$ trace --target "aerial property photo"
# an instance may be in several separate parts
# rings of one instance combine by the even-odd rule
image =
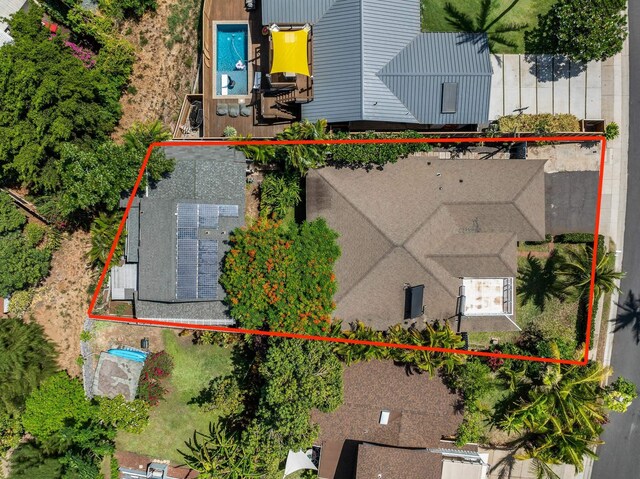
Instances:
[[[635,216],[637,179],[633,111],[638,8],[621,0],[467,0],[181,0],[9,0],[0,5],[0,357],[0,477],[63,479],[312,479],[586,479],[637,477],[638,314]]]

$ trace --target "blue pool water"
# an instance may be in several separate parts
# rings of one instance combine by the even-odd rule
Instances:
[[[141,352],[123,349],[109,349],[108,353],[113,355],[133,360],[139,362],[144,362],[146,358],[146,354]]]
[[[228,95],[244,95],[248,94],[248,72],[247,68],[248,52],[248,24],[216,24],[216,43],[217,47],[216,56],[216,94],[221,96],[223,87],[222,74],[226,75],[236,83],[226,91]],[[238,61],[242,62],[244,69],[237,68]]]

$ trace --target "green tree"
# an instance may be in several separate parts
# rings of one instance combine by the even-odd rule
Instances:
[[[27,442],[19,446],[11,455],[10,464],[11,465],[9,479],[61,479],[63,474],[63,468],[59,457],[45,454],[42,449],[31,442]]]
[[[0,388],[0,416],[4,415],[11,416],[17,414],[23,409],[27,397],[46,379],[56,370],[56,353],[53,344],[48,341],[41,326],[36,323],[26,323],[19,319],[10,318],[0,321],[0,377],[2,377],[2,388]]]
[[[145,155],[149,146],[155,143],[167,141],[172,138],[170,131],[158,120],[141,123],[135,123],[123,136],[125,146],[139,155],[141,162]],[[174,160],[167,157],[163,149],[158,148],[154,148],[147,164],[146,172],[152,184],[153,184],[174,170]]]
[[[50,251],[43,249],[37,249],[29,246],[24,236],[14,233],[0,237],[0,279],[0,297],[5,296],[15,291],[22,290],[28,287],[35,285],[46,276],[49,270],[51,255]]]
[[[525,46],[527,53],[563,54],[577,62],[603,61],[622,51],[623,45],[627,35],[626,0],[558,0],[545,15],[538,15],[538,26],[525,36]]]
[[[104,75],[101,58],[94,69],[86,68],[82,61],[72,55],[72,50],[65,46],[60,36],[50,41],[48,31],[41,27],[42,9],[34,4],[27,12],[21,11],[15,14],[9,23],[14,43],[5,45],[0,50],[0,102],[2,109],[0,116],[0,164],[4,169],[8,179],[23,183],[38,190],[56,190],[59,180],[52,165],[58,157],[61,146],[66,142],[82,142],[92,140],[104,140],[113,129],[122,113],[118,102],[120,91],[108,87],[112,81]]]
[[[8,233],[17,231],[22,229],[26,222],[26,216],[19,211],[15,206],[12,199],[7,193],[0,191],[0,236],[4,235]]]
[[[208,433],[194,432],[193,438],[185,443],[187,452],[179,451],[188,467],[199,472],[198,477],[205,479],[246,479],[262,477],[258,460],[259,456],[248,453],[241,443],[238,432],[231,432],[230,428],[217,421],[209,424]]]
[[[91,248],[88,254],[88,260],[91,265],[98,267],[104,266],[116,235],[122,218],[122,213],[117,212],[110,215],[102,213],[95,219],[91,225]],[[126,237],[126,230],[123,230],[121,235],[113,257],[117,261],[124,253],[124,248]]]

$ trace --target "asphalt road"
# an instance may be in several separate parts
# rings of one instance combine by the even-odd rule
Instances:
[[[595,225],[595,217],[599,177],[599,171],[591,171],[576,172],[545,173],[546,220],[546,232],[553,235],[572,232],[593,233]]]
[[[611,361],[616,376],[621,375],[640,385],[640,271],[640,183],[640,102],[640,92],[638,88],[640,84],[640,2],[631,0],[628,4],[629,9],[630,49],[630,82],[628,187],[624,245],[623,269],[627,274],[621,283],[621,306],[618,310],[618,314]],[[605,432],[602,438],[606,443],[597,449],[601,460],[595,461],[592,478],[597,479],[635,479],[640,477],[640,400],[636,400],[624,415],[611,413],[611,422],[605,428]]]

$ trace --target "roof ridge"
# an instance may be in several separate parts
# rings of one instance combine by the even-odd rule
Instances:
[[[518,192],[514,198],[511,202],[516,209],[522,216],[525,220],[532,228],[535,231],[540,234],[541,237],[544,237],[546,233],[546,229],[543,231],[541,231],[533,224],[531,222],[521,209],[518,203],[519,198],[532,186],[533,181],[537,176],[540,172],[541,168],[543,171],[547,160],[539,161],[541,160],[532,160],[540,163],[528,180]],[[526,161],[533,161],[531,160],[523,160]],[[544,170],[543,173],[544,176]]]

